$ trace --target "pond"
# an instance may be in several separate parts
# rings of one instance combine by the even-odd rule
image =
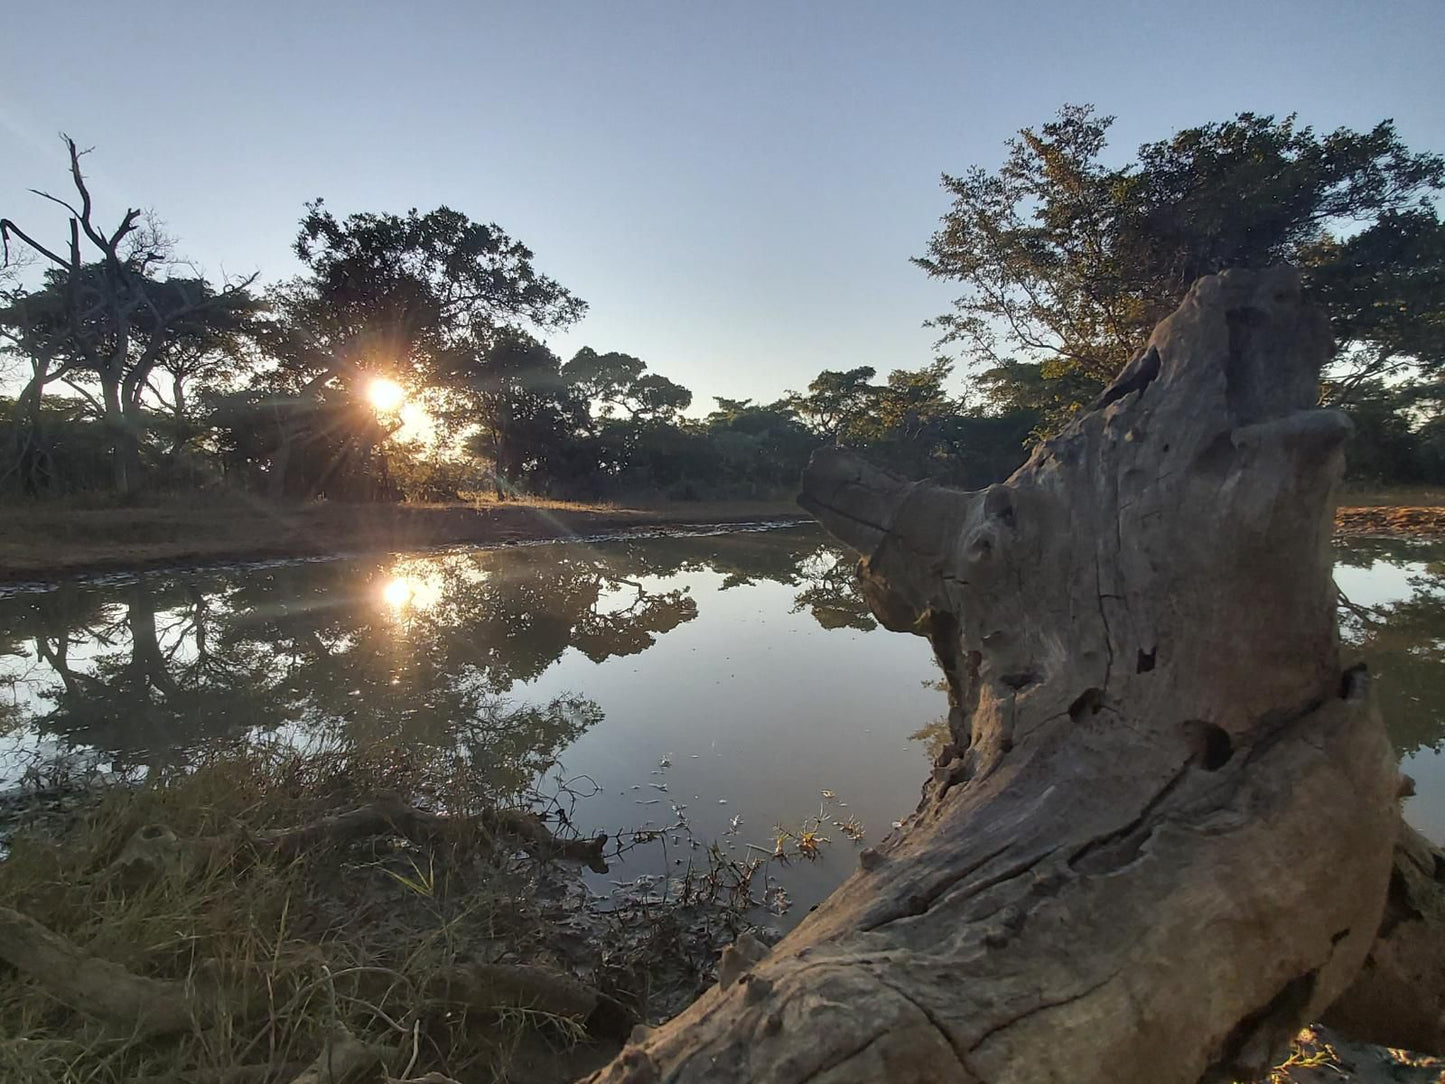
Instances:
[[[791,922],[856,866],[855,848],[887,833],[916,803],[945,703],[926,641],[879,629],[852,587],[852,562],[812,526],[747,529],[140,575],[8,592],[0,601],[0,790],[58,754],[88,757],[106,771],[141,772],[178,763],[203,745],[269,734],[300,744],[320,740],[450,749],[500,791],[539,789],[575,797],[574,822],[586,831],[672,827],[669,867],[681,861],[689,837],[739,856],[773,852],[780,829],[796,836],[812,827],[823,840],[816,861],[795,860],[779,875],[792,899]],[[1370,661],[1393,740],[1419,787],[1406,815],[1433,839],[1445,839],[1445,670],[1445,546],[1357,538],[1340,544],[1338,580],[1349,603],[1342,625],[1348,655]],[[648,851],[614,866],[613,879],[655,869],[660,860]]]

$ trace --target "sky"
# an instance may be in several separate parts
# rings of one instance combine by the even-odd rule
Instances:
[[[695,392],[695,413],[717,395],[770,401],[826,369],[919,367],[933,359],[935,334],[923,322],[945,310],[957,290],[912,266],[950,204],[939,175],[1000,164],[1010,135],[1049,120],[1063,103],[1090,103],[1116,118],[1110,149],[1123,162],[1140,143],[1246,111],[1299,117],[1319,129],[1366,128],[1389,116],[1412,149],[1445,152],[1445,0],[1217,0],[1207,3],[1054,0],[873,2],[580,2],[210,2],[11,0],[0,45],[0,213],[50,238],[64,237],[64,217],[25,190],[66,188],[62,130],[95,150],[86,160],[102,216],[117,218],[129,204],[154,210],[187,256],[214,276],[259,273],[270,282],[299,270],[290,248],[304,202],[320,196],[338,213],[447,206],[500,226],[534,250],[536,266],[590,303],[585,321],[548,341],[564,360],[583,345],[633,354]]]

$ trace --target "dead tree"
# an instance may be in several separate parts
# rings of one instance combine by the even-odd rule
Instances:
[[[861,855],[859,870],[767,956],[725,969],[724,980],[679,1017],[631,1045],[593,1081],[962,1082],[1180,1082],[1246,1080],[1268,1069],[1301,1024],[1320,1017],[1360,975],[1385,990],[1351,989],[1365,1031],[1411,968],[1443,959],[1418,950],[1437,929],[1407,892],[1432,893],[1436,866],[1418,854],[1392,925],[1381,927],[1399,824],[1397,769],[1362,671],[1341,672],[1330,547],[1332,504],[1348,422],[1313,406],[1330,339],[1324,316],[1301,301],[1297,275],[1281,268],[1203,278],[1096,403],[1003,483],[975,493],[898,480],[841,451],[822,451],[808,468],[801,503],[856,552],[869,604],[888,628],[926,635],[949,680],[951,736],[904,827]],[[1440,1001],[1425,999],[1416,1014],[1420,1032],[1440,1030]],[[1417,945],[1390,950],[1400,931],[1413,931]]]
[[[70,214],[68,246],[48,246],[8,218],[0,218],[0,267],[10,263],[12,238],[34,254],[45,269],[44,285],[30,292],[15,290],[0,309],[0,335],[31,360],[31,375],[17,402],[16,420],[31,440],[39,423],[41,399],[48,384],[62,380],[89,403],[110,432],[115,489],[123,494],[136,490],[140,480],[144,403],[155,369],[175,350],[214,352],[228,335],[237,334],[256,305],[249,292],[257,273],[216,290],[202,276],[155,278],[155,271],[170,262],[168,242],[146,222],[143,210],[129,208],[111,233],[95,221],[93,199],[80,165],[84,153],[70,137],[65,138],[75,201],[31,190]],[[100,386],[99,401],[84,386],[92,380]],[[24,460],[29,450],[21,448],[17,458]]]

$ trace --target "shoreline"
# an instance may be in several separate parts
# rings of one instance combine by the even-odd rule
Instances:
[[[1400,538],[1413,538],[1425,541],[1445,540],[1445,506],[1370,505],[1337,508],[1334,527],[1337,534],[1352,536],[1366,536]]]
[[[812,521],[794,503],[779,501],[688,502],[637,508],[534,503],[470,505],[318,505],[298,508],[238,507],[193,510],[174,507],[86,510],[37,510],[0,527],[0,587],[55,582],[112,573],[202,568],[278,560],[336,559],[382,553],[417,553],[464,546],[506,545],[646,530]]]
[[[173,506],[135,509],[38,510],[0,527],[0,587],[56,582],[112,573],[191,569],[285,560],[342,559],[381,553],[421,553],[455,547],[504,545],[656,529],[702,528],[761,523],[808,523],[813,518],[788,501],[689,502],[636,508],[537,502],[470,505],[321,505],[285,508],[265,506],[186,509]],[[1335,520],[1336,535],[1445,541],[1445,506],[1362,505],[1338,508]]]

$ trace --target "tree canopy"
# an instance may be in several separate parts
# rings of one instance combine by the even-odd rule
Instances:
[[[259,292],[254,277],[217,283],[175,255],[175,245],[148,215],[130,209],[113,229],[97,225],[76,144],[67,140],[73,198],[44,197],[70,213],[70,241],[49,239],[9,218],[0,221],[7,261],[0,276],[0,351],[16,361],[13,395],[0,403],[0,489],[42,496],[103,488],[123,496],[225,485],[283,500],[452,500],[468,495],[622,499],[791,496],[807,459],[820,445],[855,447],[892,471],[973,488],[1001,479],[1023,460],[1027,444],[1094,399],[1199,274],[1292,260],[1331,320],[1339,346],[1322,395],[1352,412],[1351,469],[1372,481],[1445,482],[1445,231],[1436,202],[1445,186],[1445,158],[1408,149],[1391,123],[1321,134],[1295,120],[1247,113],[1180,131],[1121,159],[1107,144],[1112,118],[1069,105],[1053,120],[1010,141],[1002,164],[943,178],[953,202],[918,265],[961,289],[953,310],[935,321],[949,356],[830,368],[771,402],[721,397],[711,411],[697,410],[691,390],[666,375],[668,358],[643,358],[611,344],[582,346],[564,363],[547,340],[582,319],[586,303],[538,267],[532,250],[498,226],[454,209],[336,212],[319,199],[303,206],[292,249],[302,271]]]
[[[1090,400],[1122,366],[1198,277],[1229,267],[1256,268],[1287,260],[1302,268],[1309,291],[1328,309],[1338,341],[1335,392],[1342,396],[1364,380],[1412,363],[1433,374],[1445,361],[1440,330],[1445,324],[1445,233],[1434,201],[1445,185],[1445,158],[1407,149],[1389,120],[1364,133],[1341,129],[1323,135],[1288,118],[1242,113],[1230,120],[1193,127],[1139,148],[1135,160],[1114,166],[1105,155],[1112,119],[1086,106],[1065,106],[1055,120],[1010,139],[1004,163],[994,171],[980,166],[942,180],[954,201],[918,264],[933,277],[959,283],[965,291],[935,324],[978,372],[981,387],[995,406],[1037,408],[1054,424]]]

